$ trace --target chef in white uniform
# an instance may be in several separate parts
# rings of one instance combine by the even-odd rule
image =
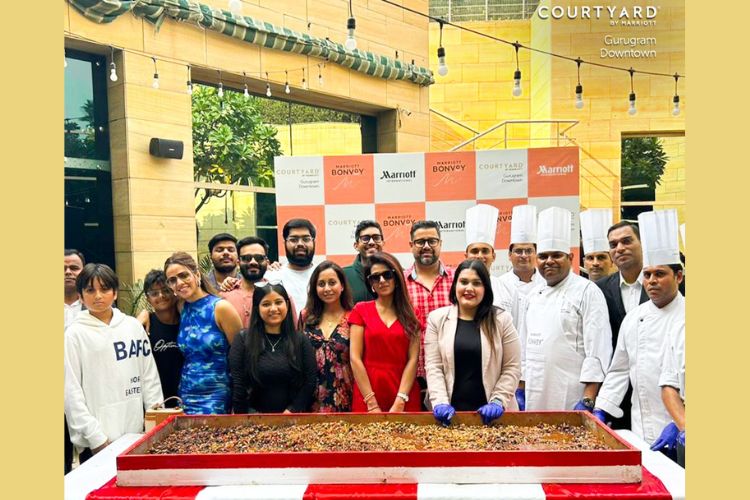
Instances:
[[[609,253],[608,228],[612,226],[612,210],[600,208],[587,210],[580,213],[580,224],[583,250],[584,254],[584,267],[588,275],[589,280],[596,281],[618,271]]]
[[[466,210],[465,220],[466,258],[480,260],[485,266],[489,273],[496,256],[494,247],[499,211],[496,207],[484,204],[479,204]],[[509,307],[512,298],[506,289],[501,285],[498,277],[490,274],[490,278],[493,295],[493,305],[503,308]]]
[[[551,207],[540,212],[538,222],[538,269],[547,285],[532,291],[525,306],[525,320],[521,322],[521,338],[525,345],[522,372],[525,383],[526,409],[531,410],[593,410],[597,392],[606,375],[612,354],[611,331],[605,299],[600,289],[592,282],[572,272],[571,233],[572,212],[558,207]]]
[[[659,379],[663,344],[671,331],[683,329],[685,322],[685,300],[677,288],[683,277],[679,256],[677,213],[674,209],[639,214],[639,225],[643,250],[643,286],[650,299],[629,312],[624,318],[608,373],[597,397],[595,415],[602,420],[607,420],[601,410],[619,419],[623,414],[621,404],[632,404],[631,430],[649,443],[653,443],[671,419],[662,401]],[[631,401],[622,402],[630,382],[633,387]]]
[[[503,297],[505,302],[497,304],[511,314],[515,328],[519,330],[519,312],[520,302],[536,287],[545,285],[545,280],[536,269],[537,257],[537,208],[532,205],[519,205],[513,207],[511,224],[510,245],[508,253],[513,269],[505,273],[499,277],[499,283],[504,290]]]
[[[662,400],[670,415],[672,420],[662,431],[660,436],[652,446],[651,450],[657,450],[674,445],[676,453],[676,459],[678,464],[685,468],[686,426],[685,403],[685,325],[678,330],[673,328],[669,333],[664,346],[662,361],[662,370],[659,378]]]

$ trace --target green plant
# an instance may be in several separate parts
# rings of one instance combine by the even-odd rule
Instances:
[[[621,186],[627,186],[646,184],[650,189],[655,189],[659,184],[669,158],[663,149],[660,139],[656,137],[623,138],[621,146],[622,150],[621,159],[622,168],[621,175]]]

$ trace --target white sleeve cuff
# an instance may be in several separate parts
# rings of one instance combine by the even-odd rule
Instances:
[[[603,410],[609,414],[616,418],[622,417],[624,413],[622,409],[617,405],[610,401],[600,396],[596,398],[595,404],[595,408]]]
[[[596,357],[588,357],[584,359],[581,369],[581,372],[579,381],[582,383],[603,382],[606,374],[600,359]]]

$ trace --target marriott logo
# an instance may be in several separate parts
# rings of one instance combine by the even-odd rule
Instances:
[[[539,165],[537,172],[537,175],[564,175],[573,173],[575,167],[571,164],[563,166],[553,166]]]

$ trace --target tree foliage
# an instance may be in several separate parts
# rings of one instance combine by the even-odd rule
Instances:
[[[652,190],[659,184],[669,158],[663,149],[660,139],[656,137],[639,137],[622,139],[622,172],[621,185],[625,186],[641,184],[647,184]]]
[[[85,101],[81,108],[83,115],[79,118],[64,118],[64,153],[66,157],[77,158],[96,158],[96,146],[94,126],[94,110],[93,101],[89,99]]]
[[[274,156],[282,154],[280,144],[276,137],[277,129],[264,123],[257,100],[245,98],[240,92],[226,91],[220,99],[215,88],[195,84],[192,96],[194,177],[198,181],[227,184],[250,185],[269,187],[274,186],[273,161]],[[196,213],[211,197],[226,195],[222,191],[213,189],[201,189],[196,191],[196,196],[202,191],[202,197],[196,208]]]
[[[292,124],[303,123],[335,122],[352,123],[360,123],[360,115],[323,108],[294,103],[290,106],[288,102],[270,99],[260,98],[253,98],[258,100],[259,110],[267,123],[286,125],[291,121]]]

